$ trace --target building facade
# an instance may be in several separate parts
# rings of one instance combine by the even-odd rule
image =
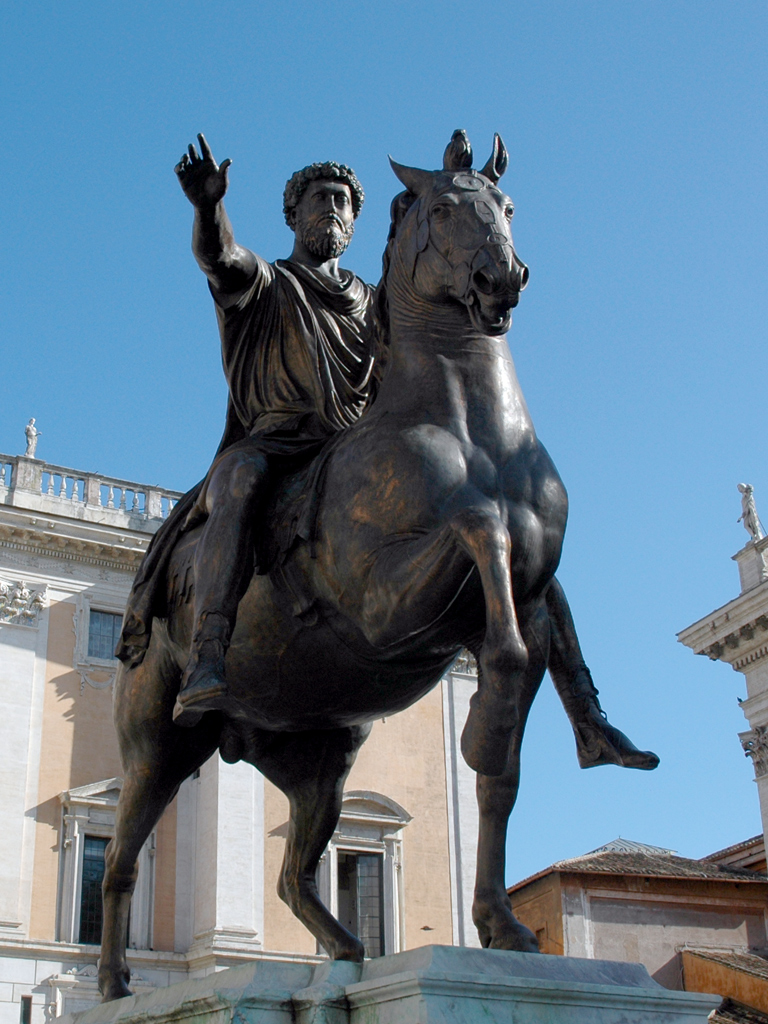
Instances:
[[[585,855],[558,862],[509,889],[514,912],[539,938],[542,951],[560,955],[642,963],[656,981],[668,988],[738,995],[725,989],[696,988],[691,970],[686,983],[683,953],[693,950],[717,950],[768,966],[762,956],[768,954],[768,876],[753,869],[765,864],[765,848],[759,838],[699,860],[680,857],[673,852],[620,838]]]
[[[163,489],[57,466],[29,457],[0,455],[0,686],[3,695],[0,758],[0,1024],[36,1024],[95,1002],[104,849],[111,835],[122,779],[112,716],[112,690],[117,664],[112,655],[132,579],[150,540],[180,495]],[[317,874],[322,895],[335,914],[362,937],[372,957],[430,943],[478,945],[471,915],[477,829],[474,777],[461,758],[458,740],[477,679],[470,659],[464,657],[425,699],[406,711],[376,723],[347,782],[341,820]],[[312,960],[320,955],[314,940],[276,895],[288,820],[287,798],[247,764],[226,765],[216,754],[184,785],[142,850],[130,924],[132,987],[138,992],[259,957]]]
[[[747,699],[739,702],[748,724],[748,729],[738,735],[746,755],[753,761],[764,837],[768,831],[768,561],[768,537],[759,537],[748,542],[733,558],[738,566],[740,581],[740,595],[678,633],[679,641],[696,653],[728,664],[745,678]]]

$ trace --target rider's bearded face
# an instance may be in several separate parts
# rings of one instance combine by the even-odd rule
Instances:
[[[338,258],[347,248],[354,232],[354,216],[350,189],[346,184],[332,180],[311,181],[295,209],[294,229],[297,236],[312,254],[323,259]]]

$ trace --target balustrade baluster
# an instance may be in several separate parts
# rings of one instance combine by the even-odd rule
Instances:
[[[115,509],[114,498],[114,488],[112,485],[108,485],[108,496],[107,509]]]
[[[5,464],[0,464],[0,486],[5,486],[6,472],[6,468]]]
[[[121,497],[119,505],[119,509],[122,511],[126,511],[126,501],[127,493],[125,488],[121,488]]]
[[[61,476],[61,482],[59,488],[59,492],[58,497],[66,497],[66,488],[67,478],[63,473]]]
[[[46,492],[47,495],[54,496],[54,478],[53,473],[49,473],[49,477]]]
[[[139,492],[134,489],[133,496],[133,500],[131,510],[133,512],[140,512],[139,496]]]

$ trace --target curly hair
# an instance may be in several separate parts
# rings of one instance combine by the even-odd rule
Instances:
[[[365,197],[364,190],[353,170],[345,165],[332,161],[321,163],[314,163],[294,173],[286,184],[283,199],[283,210],[287,225],[292,228],[291,213],[295,208],[306,190],[310,182],[318,180],[337,180],[349,187],[351,194],[354,218],[357,218],[363,205]]]

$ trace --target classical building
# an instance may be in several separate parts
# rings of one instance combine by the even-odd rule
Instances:
[[[738,565],[741,591],[739,596],[713,611],[679,633],[678,640],[697,654],[729,664],[745,677],[747,699],[739,701],[750,728],[738,736],[746,754],[753,762],[760,804],[763,834],[768,833],[768,563],[768,537],[757,536],[746,544],[733,558]]]
[[[112,690],[117,664],[112,655],[132,577],[148,544],[180,495],[163,489],[52,465],[32,457],[0,455],[0,686],[3,696],[0,746],[0,1024],[35,1024],[97,1001],[95,970],[101,926],[100,888],[105,847],[112,832],[121,772],[111,714]],[[473,666],[464,658],[417,706],[377,723],[348,780],[341,821],[320,867],[319,884],[332,910],[363,938],[372,956],[430,943],[477,945],[470,915],[477,829],[474,778],[459,754],[459,735],[476,682]],[[142,850],[130,924],[131,968],[136,992],[199,975],[255,957],[311,960],[319,956],[315,941],[277,897],[276,886],[288,821],[287,799],[248,764],[226,765],[215,755],[184,785]]]
[[[753,869],[766,863],[761,837],[698,860],[676,856],[674,852],[620,838],[583,856],[561,861],[514,885],[509,891],[515,915],[538,935],[542,951],[560,955],[643,963],[654,979],[667,988],[709,992],[743,997],[743,991],[696,987],[705,973],[698,960],[689,965],[686,978],[685,951],[715,951],[742,958],[742,965],[759,964],[765,975],[758,987],[768,978],[768,963],[757,954],[768,954],[766,910],[768,903],[768,876]]]

